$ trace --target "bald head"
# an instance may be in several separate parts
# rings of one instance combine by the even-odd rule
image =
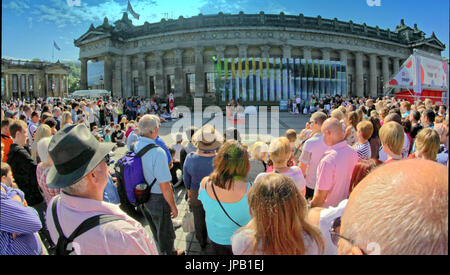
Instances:
[[[380,167],[372,171],[352,192],[342,219],[341,235],[354,240],[357,247],[369,254],[375,248],[379,254],[401,254],[405,255],[430,254],[448,254],[448,172],[446,167],[436,162],[420,159],[393,162]],[[345,254],[352,250],[351,245],[347,241],[340,239],[339,244],[339,253]]]
[[[343,127],[341,122],[335,118],[328,118],[323,124],[321,130],[325,142],[328,146],[332,146],[342,141],[343,141],[345,135]]]

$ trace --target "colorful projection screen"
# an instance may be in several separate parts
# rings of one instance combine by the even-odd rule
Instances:
[[[325,95],[333,96],[338,94],[343,96],[347,96],[346,82],[346,64],[338,61],[320,60],[312,60],[288,58],[226,58],[215,61],[216,85],[216,93],[219,93],[222,101],[228,101],[240,99],[243,102],[274,102],[285,100],[293,99],[298,96],[303,100],[309,100],[312,95],[322,97]]]

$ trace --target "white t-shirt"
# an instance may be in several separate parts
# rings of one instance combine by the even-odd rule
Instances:
[[[86,111],[88,115],[88,122],[91,123],[95,122],[95,119],[94,114],[92,109],[88,107],[86,107]]]
[[[301,193],[305,190],[306,186],[306,182],[304,178],[303,174],[301,170],[298,166],[292,166],[294,167],[290,167],[288,171],[280,174],[282,174],[289,177],[293,180],[296,185],[298,189]],[[268,174],[269,173],[261,173],[256,177],[255,182],[259,179],[257,178],[264,176]]]
[[[180,161],[180,155],[182,148],[183,150],[183,145],[181,144],[175,144],[173,147],[173,148],[175,151],[174,161],[175,160]]]
[[[317,175],[317,168],[321,159],[326,151],[330,148],[325,144],[322,134],[316,134],[304,143],[303,146],[302,154],[300,157],[299,161],[303,163],[308,165],[306,172],[306,186],[311,189],[314,189],[315,187]]]
[[[239,232],[237,232],[231,237],[231,241],[232,249],[234,255],[263,255],[261,248],[261,242],[259,245],[259,249],[256,250],[255,254],[249,254],[252,252],[253,248],[246,249],[251,240],[251,236],[254,234],[251,229],[246,229]],[[319,250],[317,244],[310,236],[305,233],[303,239],[306,251],[305,250],[305,255],[319,255]]]
[[[324,255],[337,255],[337,247],[332,243],[331,237],[330,230],[335,220],[343,215],[346,206],[349,199],[347,199],[340,202],[337,207],[330,207],[321,211],[320,216],[319,228],[322,234],[325,245]]]

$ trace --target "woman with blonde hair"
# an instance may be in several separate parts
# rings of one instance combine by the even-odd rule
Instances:
[[[248,201],[251,219],[249,223],[234,234],[231,240],[234,255],[313,255],[322,254],[324,250],[324,243],[319,229],[310,223],[307,218],[308,212],[307,202],[298,190],[294,182],[289,177],[279,174],[269,174],[258,178],[248,195]]]
[[[263,142],[255,142],[250,148],[250,170],[247,176],[247,181],[252,182],[253,182],[260,173],[266,172],[267,168],[268,154],[269,148],[267,144]]]
[[[37,148],[38,142],[43,138],[52,136],[52,131],[50,127],[46,124],[41,124],[37,129],[34,136],[34,140],[32,146],[32,151],[31,153],[32,159],[38,163],[40,162],[39,153],[38,155]]]
[[[404,143],[405,136],[403,128],[400,124],[394,121],[390,121],[385,124],[381,127],[379,132],[380,140],[384,150],[387,155],[387,159],[385,162],[385,164],[393,161],[402,159],[402,151]]]
[[[418,133],[416,137],[416,152],[410,155],[407,159],[420,158],[435,161],[440,148],[440,137],[439,133],[435,130],[430,128],[425,128]]]
[[[60,129],[62,129],[68,125],[74,124],[73,123],[72,116],[70,112],[69,111],[65,111],[62,115],[61,120],[61,125]]]
[[[289,141],[286,137],[281,137],[273,141],[272,141],[269,147],[269,156],[273,163],[273,173],[279,173],[285,175],[289,177],[293,180],[297,187],[300,193],[304,196],[306,195],[306,181],[302,172],[301,168],[297,166],[293,166],[289,167],[288,163],[292,156],[292,152]],[[262,173],[255,179],[258,180],[258,177],[265,175],[265,173]]]
[[[214,170],[209,177],[205,177],[201,183],[198,198],[202,203],[205,211],[205,217],[208,235],[212,243],[216,255],[232,255],[231,244],[230,239],[236,230],[245,225],[250,221],[247,198],[247,194],[252,184],[247,182],[246,178],[250,168],[248,153],[238,141],[227,141],[220,149],[214,160]]]

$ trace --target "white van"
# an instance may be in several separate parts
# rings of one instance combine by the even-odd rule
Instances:
[[[78,90],[69,95],[70,98],[76,99],[83,98],[96,99],[102,97],[104,98],[107,97],[111,96],[111,92],[106,90]]]

